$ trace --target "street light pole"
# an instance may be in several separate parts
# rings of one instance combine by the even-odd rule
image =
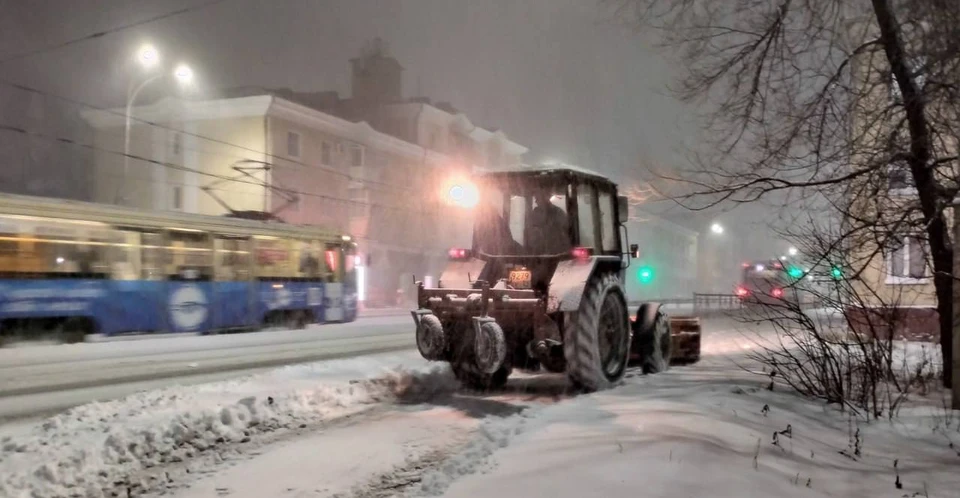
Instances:
[[[158,74],[150,77],[142,82],[134,89],[132,79],[128,89],[125,110],[124,149],[124,158],[123,175],[121,181],[116,193],[114,202],[119,204],[121,199],[120,196],[122,190],[125,192],[128,173],[130,150],[130,132],[132,117],[133,105],[138,94],[150,83],[160,78],[163,74]]]
[[[121,192],[126,192],[129,169],[131,124],[134,103],[138,95],[146,86],[162,77],[165,71],[161,71],[147,78],[134,88],[135,81],[131,79],[128,88],[125,110],[123,169],[121,180],[118,184],[113,203],[120,204],[122,199],[126,204],[126,196],[121,197]],[[137,55],[138,62],[145,68],[149,69],[159,64],[160,56],[156,49],[150,45],[143,45]],[[193,81],[193,70],[185,64],[179,64],[173,71],[173,76],[181,85],[187,85]]]

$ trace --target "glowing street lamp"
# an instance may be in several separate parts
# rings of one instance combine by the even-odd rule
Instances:
[[[477,187],[470,183],[464,183],[462,184],[455,184],[450,187],[447,193],[448,200],[455,205],[465,208],[473,208],[479,203],[479,193]]]
[[[120,200],[120,192],[126,185],[126,178],[129,170],[130,142],[130,131],[134,102],[141,91],[148,85],[164,76],[165,72],[161,71],[151,75],[134,87],[135,81],[131,80],[128,88],[126,104],[124,138],[124,155],[123,178],[118,185],[115,202]],[[143,46],[137,51],[135,59],[141,67],[147,70],[151,70],[160,64],[160,54],[156,48],[148,44]],[[183,87],[193,84],[194,75],[193,71],[187,64],[178,64],[172,73],[173,78]]]
[[[137,53],[137,60],[143,67],[149,69],[155,67],[159,62],[159,52],[151,45],[143,45]]]
[[[182,84],[190,84],[193,80],[194,74],[191,68],[185,64],[181,64],[176,67],[173,74],[177,81]]]
[[[724,229],[723,226],[718,223],[713,223],[710,228],[711,232],[715,234],[720,235],[724,233]]]
[[[798,249],[795,247],[790,247],[788,250],[789,257],[790,256],[796,256],[798,253]]]

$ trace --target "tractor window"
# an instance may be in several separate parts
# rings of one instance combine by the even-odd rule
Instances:
[[[523,243],[524,232],[526,224],[527,198],[520,196],[510,196],[509,221],[509,229],[513,239],[518,242]]]
[[[607,252],[618,252],[620,249],[618,241],[618,229],[615,217],[615,197],[608,191],[602,191],[599,195],[599,205],[601,217],[602,251]]]
[[[595,248],[597,247],[595,224],[596,219],[594,205],[595,207],[595,191],[593,187],[588,185],[580,185],[577,190],[577,204],[579,228],[579,246]]]

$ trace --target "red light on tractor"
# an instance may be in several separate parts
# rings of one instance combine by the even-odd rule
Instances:
[[[748,292],[746,288],[742,287],[737,287],[735,292],[738,297],[743,297],[747,296]]]
[[[776,288],[772,290],[772,296],[776,298],[781,298],[783,295],[783,290],[779,288]]]
[[[469,258],[470,253],[467,249],[459,248],[452,248],[448,250],[448,255],[450,259],[455,260],[461,260]]]
[[[591,249],[587,247],[576,247],[571,250],[572,256],[576,259],[586,259],[590,257],[592,253]]]

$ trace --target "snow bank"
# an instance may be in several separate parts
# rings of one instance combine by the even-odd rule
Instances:
[[[770,497],[869,496],[955,498],[960,487],[960,456],[945,433],[960,436],[957,420],[936,422],[946,412],[933,404],[913,403],[896,421],[859,422],[829,406],[807,400],[786,392],[765,390],[763,383],[730,367],[718,370],[696,366],[656,375],[629,377],[624,386],[545,407],[523,425],[522,433],[510,439],[510,445],[494,454],[495,469],[480,469],[453,481],[442,492],[444,497],[511,496],[548,496],[556,498],[595,496],[706,497]]]
[[[100,496],[103,489],[138,485],[127,481],[139,471],[158,465],[186,461],[203,452],[225,444],[248,442],[254,435],[279,429],[302,427],[354,413],[378,402],[400,398],[429,396],[434,391],[455,388],[456,382],[446,367],[431,367],[413,355],[388,355],[289,367],[234,381],[145,392],[114,401],[84,405],[38,423],[25,433],[21,427],[14,434],[0,432],[0,496]]]

